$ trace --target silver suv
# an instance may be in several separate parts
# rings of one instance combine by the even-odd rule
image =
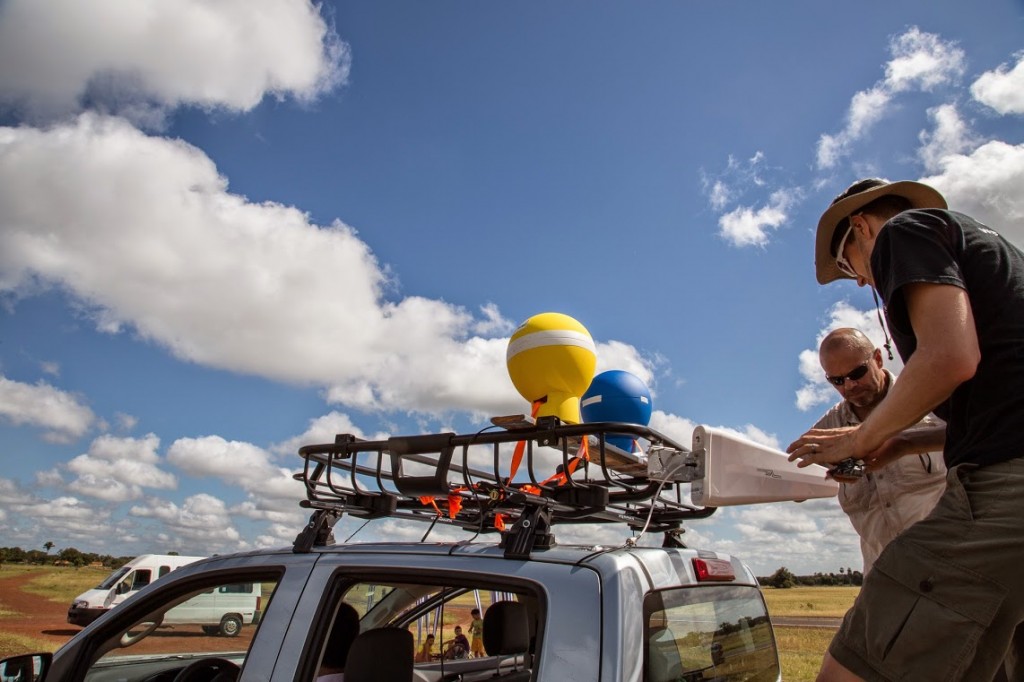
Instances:
[[[564,425],[551,421],[468,435],[438,434],[367,441],[341,434],[334,443],[301,448],[310,520],[291,548],[210,558],[174,571],[91,624],[53,655],[39,654],[0,662],[0,679],[168,682],[417,680],[586,681],[753,680],[771,682],[781,679],[773,629],[754,576],[737,557],[682,546],[681,521],[710,514],[715,509],[692,506],[679,488],[687,470],[699,465],[691,452],[651,429],[625,424]],[[253,582],[262,584],[263,619],[234,639],[208,635],[200,625],[164,624],[166,612],[221,586]],[[454,542],[333,543],[332,527],[344,513],[361,518],[413,519],[466,529],[466,540]],[[664,533],[663,547],[642,546],[633,535],[617,546],[569,546],[554,540],[560,523],[622,523],[635,534]],[[627,453],[608,444],[607,435],[632,434],[643,446]]]

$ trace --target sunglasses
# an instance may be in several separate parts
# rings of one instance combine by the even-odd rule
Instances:
[[[828,382],[837,387],[843,386],[847,380],[857,381],[861,379],[867,374],[869,367],[869,361],[866,361],[850,372],[844,375],[825,375]]]
[[[846,230],[843,234],[843,239],[840,240],[839,247],[836,251],[836,266],[845,274],[849,274],[855,281],[858,277],[857,273],[854,271],[853,266],[843,253],[846,249],[846,244],[853,232],[853,220],[850,219],[861,213],[853,213],[847,220],[847,225]]]

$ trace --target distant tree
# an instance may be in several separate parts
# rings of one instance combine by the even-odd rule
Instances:
[[[784,589],[793,588],[796,584],[796,579],[793,573],[785,567],[781,567],[768,578],[767,584],[775,588]]]
[[[179,554],[179,552],[175,551],[171,551],[167,552],[167,555],[172,556],[178,556]]]
[[[60,559],[69,563],[75,566],[81,566],[85,563],[81,552],[77,548],[69,547],[71,548],[62,549],[59,554]]]
[[[48,541],[43,544],[44,548],[45,549],[47,554],[55,545],[52,541]]]

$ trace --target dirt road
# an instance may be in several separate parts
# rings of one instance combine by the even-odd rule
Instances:
[[[54,602],[22,590],[25,585],[46,572],[30,572],[0,580],[0,606],[4,611],[15,612],[8,616],[0,616],[0,633],[22,636],[35,643],[33,651],[21,650],[6,650],[1,653],[7,656],[44,650],[54,651],[83,629],[67,623],[67,612],[69,605]],[[216,652],[247,649],[255,631],[254,627],[244,627],[240,635],[232,638],[206,635],[198,625],[181,625],[159,629],[149,637],[132,647],[131,653],[177,652],[181,651],[202,652]]]
[[[81,629],[66,622],[68,604],[61,604],[49,601],[39,596],[24,592],[22,588],[33,579],[46,573],[41,571],[21,574],[0,580],[0,605],[6,611],[13,611],[15,615],[0,617],[0,631],[37,640],[45,640],[50,646],[50,650],[55,650]]]

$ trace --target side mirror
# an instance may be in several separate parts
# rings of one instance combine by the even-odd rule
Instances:
[[[37,653],[8,658],[0,661],[0,678],[6,682],[42,682],[52,661],[52,653]]]
[[[127,581],[123,581],[117,584],[116,593],[120,595],[125,594],[129,592],[131,588],[131,584]]]

